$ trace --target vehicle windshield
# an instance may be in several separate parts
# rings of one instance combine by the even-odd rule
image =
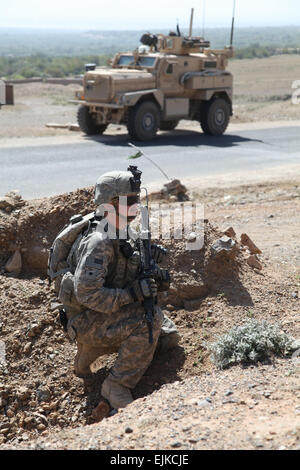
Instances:
[[[134,60],[134,56],[132,55],[123,55],[119,57],[118,65],[130,65],[147,67],[151,67],[153,66],[155,61],[155,57],[140,56],[138,61],[135,64]]]

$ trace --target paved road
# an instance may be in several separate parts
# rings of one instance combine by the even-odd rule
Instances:
[[[93,138],[86,138],[83,142],[29,147],[9,147],[0,149],[0,196],[13,189],[18,189],[23,197],[28,199],[58,194],[94,184],[98,176],[113,169],[126,169],[128,163],[137,163],[144,173],[144,183],[149,184],[157,181],[164,182],[164,178],[157,168],[144,158],[128,161],[127,157],[133,152],[128,145],[127,135],[116,136],[106,135]],[[138,144],[154,161],[160,165],[169,176],[182,178],[186,177],[215,175],[252,170],[260,170],[275,166],[300,163],[300,136],[299,127],[286,127],[282,128],[236,132],[228,132],[222,137],[209,137],[197,132],[181,130],[171,133],[160,134],[153,142]]]

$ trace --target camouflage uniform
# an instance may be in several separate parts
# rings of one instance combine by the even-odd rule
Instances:
[[[158,344],[159,338],[172,337],[177,345],[179,338],[175,324],[163,314],[160,307],[156,305],[152,328],[153,334],[153,343],[149,344],[148,328],[145,318],[145,312],[142,304],[134,300],[129,286],[137,279],[140,266],[140,253],[132,249],[129,256],[123,249],[124,240],[110,238],[100,228],[95,220],[89,227],[86,233],[78,235],[68,258],[69,272],[64,275],[61,282],[60,299],[64,303],[68,320],[68,333],[76,339],[78,349],[75,360],[75,374],[81,377],[90,373],[89,365],[100,356],[117,352],[118,356],[108,376],[109,381],[129,389],[134,388],[150,364]],[[129,189],[126,185],[126,172],[111,172],[103,176],[100,187],[101,191],[97,191],[100,183],[96,185],[95,200],[97,206],[117,196],[129,194]],[[131,244],[134,248],[134,242],[129,240]]]
[[[88,234],[80,235],[75,242],[71,257],[68,261],[71,268],[75,302],[70,308],[66,308],[69,321],[68,326],[69,331],[75,332],[78,347],[78,351],[75,359],[75,373],[80,376],[90,373],[89,366],[98,356],[118,352],[118,357],[109,375],[110,379],[129,388],[134,388],[151,362],[160,336],[164,337],[169,334],[177,332],[174,323],[163,314],[159,306],[155,305],[155,313],[153,321],[153,343],[149,345],[148,334],[148,328],[145,318],[145,311],[140,302],[135,302],[128,289],[137,276],[140,265],[140,252],[132,250],[130,257],[124,255],[122,249],[122,241],[109,239],[105,233],[97,230],[97,223],[93,223]]]

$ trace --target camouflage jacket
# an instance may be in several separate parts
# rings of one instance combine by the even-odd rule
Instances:
[[[73,252],[73,262],[76,267],[74,274],[74,291],[78,302],[87,308],[98,312],[107,313],[113,313],[119,310],[123,306],[127,304],[133,303],[133,299],[129,292],[128,288],[132,282],[136,279],[140,264],[139,252],[133,250],[129,258],[123,255],[120,245],[120,239],[113,240],[106,238],[99,232],[95,231],[90,233],[86,236],[78,240],[77,245]]]

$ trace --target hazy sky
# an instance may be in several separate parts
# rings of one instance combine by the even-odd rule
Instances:
[[[194,27],[202,27],[203,7],[205,3],[205,27],[229,26],[231,21],[233,0],[199,0],[195,1],[185,0],[52,0],[45,1],[39,0],[0,0],[0,26],[10,26],[71,28],[124,29],[152,29],[174,27],[177,17],[181,27],[189,27],[190,8],[194,7]],[[300,25],[300,0],[236,0],[236,26],[255,26]]]

